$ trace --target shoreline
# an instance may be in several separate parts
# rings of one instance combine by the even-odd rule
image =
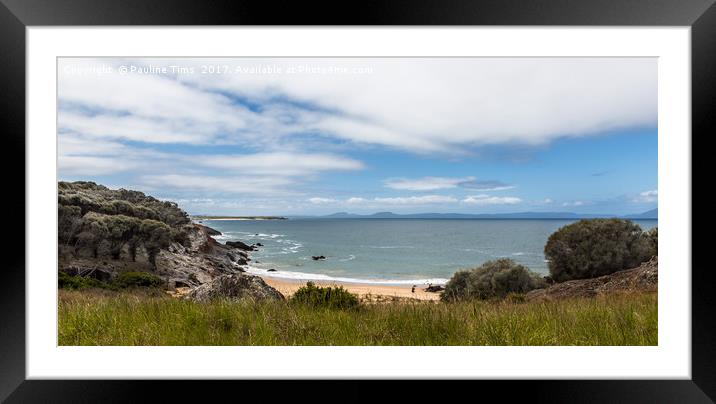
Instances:
[[[425,285],[418,285],[415,289],[415,293],[411,292],[412,285],[388,285],[317,280],[319,281],[296,279],[291,279],[252,274],[260,277],[270,286],[281,292],[284,296],[289,297],[308,282],[313,282],[315,285],[323,287],[338,287],[340,286],[364,300],[374,301],[378,301],[395,298],[400,299],[413,299],[423,301],[438,301],[440,297],[440,292],[428,292],[424,291]]]

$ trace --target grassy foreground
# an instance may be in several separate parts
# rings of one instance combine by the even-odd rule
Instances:
[[[366,304],[354,310],[319,309],[282,302],[260,303],[219,301],[205,304],[145,293],[61,290],[59,302],[59,345],[657,345],[657,297],[656,293],[624,295],[537,303],[499,302]]]

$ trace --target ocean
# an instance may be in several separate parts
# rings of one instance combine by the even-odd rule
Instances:
[[[443,284],[458,270],[473,268],[487,261],[499,258],[510,258],[540,274],[548,274],[548,267],[542,250],[550,234],[575,220],[563,220],[435,219],[290,219],[286,220],[202,220],[201,223],[220,231],[223,235],[214,237],[220,242],[240,240],[249,244],[260,243],[264,246],[251,253],[252,260],[247,272],[283,278],[388,284]],[[657,226],[657,220],[633,220],[645,230]],[[325,260],[313,261],[312,256],[326,256]]]

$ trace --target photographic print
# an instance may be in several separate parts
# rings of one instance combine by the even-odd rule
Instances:
[[[558,57],[128,58],[62,58],[57,58],[58,345],[244,345],[365,346],[658,345],[658,198],[657,57]]]

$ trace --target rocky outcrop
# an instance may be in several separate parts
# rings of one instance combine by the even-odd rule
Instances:
[[[226,246],[246,251],[253,251],[255,248],[240,241],[226,241]]]
[[[631,292],[635,291],[648,292],[656,292],[658,283],[658,257],[654,257],[648,261],[643,263],[638,267],[621,271],[595,278],[589,279],[572,280],[558,283],[546,288],[533,290],[527,293],[526,298],[530,301],[548,300],[581,297],[590,297],[617,292]]]
[[[218,277],[243,273],[250,258],[247,251],[253,251],[252,247],[239,241],[222,244],[211,237],[222,233],[205,225],[191,222],[187,214],[174,203],[161,201],[139,192],[127,190],[112,190],[97,184],[86,182],[65,183],[60,181],[59,187],[58,269],[70,275],[92,277],[104,281],[110,281],[125,271],[151,272],[164,280],[167,289],[192,288],[211,282]]]
[[[274,300],[284,300],[285,298],[280,292],[265,283],[260,277],[246,274],[233,274],[220,276],[207,283],[193,289],[188,293],[187,298],[193,300],[202,302],[209,301],[216,299],[226,298],[234,300],[249,300],[253,301]]]
[[[312,259],[315,261],[321,260],[325,260],[326,258],[325,256],[321,255],[319,256],[312,256]]]
[[[219,231],[207,226],[200,224],[195,224],[198,228],[204,231],[207,235],[212,236],[219,236],[223,234]]]

